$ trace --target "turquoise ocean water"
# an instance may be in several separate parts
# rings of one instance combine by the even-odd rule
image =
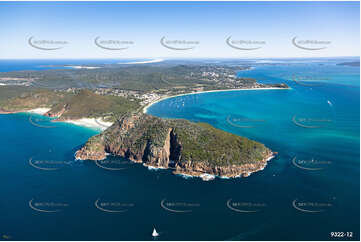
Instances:
[[[0,235],[6,235],[15,240],[152,240],[151,233],[154,226],[160,234],[159,240],[329,240],[331,232],[348,232],[348,239],[359,240],[360,172],[360,105],[360,76],[358,67],[337,66],[333,62],[256,65],[253,70],[239,72],[238,76],[253,77],[265,83],[272,82],[285,82],[293,89],[287,90],[261,90],[218,92],[176,97],[159,102],[148,109],[148,114],[168,118],[183,118],[197,122],[207,122],[220,129],[259,141],[278,153],[265,169],[246,178],[230,179],[221,179],[205,182],[197,178],[185,178],[177,176],[166,170],[153,170],[112,156],[102,163],[74,161],[74,152],[90,137],[98,131],[63,123],[51,123],[49,119],[35,114],[20,114],[0,115],[0,150],[1,154],[0,171],[1,182],[0,217]]]

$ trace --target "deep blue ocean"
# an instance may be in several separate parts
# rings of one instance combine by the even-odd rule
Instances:
[[[278,154],[263,170],[246,178],[228,179],[217,179],[206,182],[198,178],[186,178],[173,174],[167,170],[151,170],[139,164],[133,164],[126,160],[112,157],[102,162],[74,161],[74,153],[90,137],[99,131],[62,123],[51,123],[49,119],[35,114],[18,114],[0,115],[0,192],[0,238],[15,240],[153,240],[151,234],[154,226],[161,235],[156,240],[334,240],[331,232],[343,232],[343,240],[360,240],[360,78],[359,67],[339,66],[333,61],[319,61],[264,64],[255,64],[253,69],[239,72],[239,77],[253,77],[264,83],[284,82],[291,86],[291,90],[260,90],[217,92],[175,97],[154,104],[148,110],[149,114],[166,118],[182,118],[197,122],[207,122],[223,130],[261,142]],[[2,61],[0,65],[0,71],[34,69],[44,63],[26,64],[6,63]]]

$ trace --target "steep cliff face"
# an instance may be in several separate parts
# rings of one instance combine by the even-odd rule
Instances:
[[[79,150],[75,153],[75,158],[81,160],[102,160],[106,159],[106,155],[104,143],[103,138],[100,134],[89,139],[85,145]]]
[[[263,169],[266,165],[268,159],[274,154],[270,150],[260,143],[219,130],[209,125],[194,123],[184,120],[178,120],[162,119],[145,114],[131,114],[123,117],[101,134],[91,138],[76,154],[76,159],[89,160],[100,160],[106,158],[106,153],[110,153],[116,155],[127,158],[135,162],[143,163],[150,166],[168,168],[174,169],[174,173],[180,173],[192,175],[200,175],[206,173],[219,176],[235,177],[238,176],[247,176],[251,173]]]
[[[264,169],[267,164],[268,160],[273,157],[274,153],[270,152],[265,154],[265,158],[261,161],[253,163],[225,166],[212,166],[208,163],[204,162],[190,162],[192,161],[178,163],[176,164],[174,174],[186,174],[194,176],[199,176],[203,174],[210,174],[222,177],[241,177],[239,176],[245,177],[249,176],[251,173],[259,171]]]

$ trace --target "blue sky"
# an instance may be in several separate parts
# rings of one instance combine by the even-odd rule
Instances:
[[[360,13],[359,2],[19,2],[0,2],[0,59],[15,58],[133,58],[180,58],[223,57],[227,58],[312,57],[343,56],[360,56]],[[133,41],[127,50],[108,50],[97,47],[93,40],[98,36],[103,40]],[[28,43],[28,39],[33,36],[33,40],[50,40],[67,42],[61,49],[49,51],[33,48]],[[167,40],[182,40],[199,42],[190,50],[174,50],[163,47],[160,43],[162,36]],[[232,40],[257,41],[257,43],[245,47],[262,47],[256,50],[241,50],[232,48],[226,44],[226,40],[230,35]],[[329,41],[325,44],[308,45],[305,47],[327,47],[316,51],[298,48],[291,43],[294,36],[299,40]]]

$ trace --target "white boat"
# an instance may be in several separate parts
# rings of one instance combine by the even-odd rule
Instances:
[[[159,235],[154,227],[152,234],[153,237],[158,237]]]

